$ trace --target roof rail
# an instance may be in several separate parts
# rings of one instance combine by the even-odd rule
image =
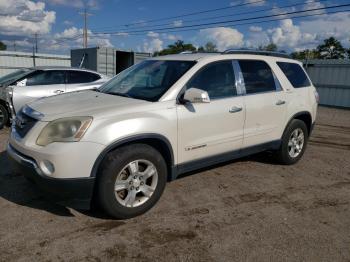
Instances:
[[[178,54],[192,54],[197,52],[195,51],[183,51]]]
[[[269,56],[287,58],[291,58],[288,54],[280,52],[270,51],[257,50],[241,49],[228,49],[221,53],[224,54],[243,54],[260,55]]]

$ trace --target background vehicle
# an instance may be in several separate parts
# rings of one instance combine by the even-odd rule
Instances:
[[[144,213],[158,201],[165,187],[166,181],[174,179],[180,174],[236,158],[268,150],[274,151],[281,164],[294,164],[302,157],[316,117],[318,94],[299,62],[286,58],[284,54],[268,53],[249,53],[231,51],[221,54],[187,54],[156,57],[129,68],[95,91],[85,91],[38,100],[23,108],[16,118],[9,141],[8,152],[24,169],[24,173],[51,194],[64,199],[63,203],[88,208],[94,192],[105,211],[116,218],[128,218]]]
[[[27,103],[39,98],[70,92],[87,89],[93,89],[98,87],[108,80],[109,78],[99,73],[92,71],[83,69],[64,67],[34,67],[36,68],[22,69],[0,78],[0,127],[7,123],[10,118],[23,106]]]

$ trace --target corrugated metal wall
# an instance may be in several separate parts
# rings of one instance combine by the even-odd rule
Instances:
[[[317,90],[320,96],[320,104],[323,105],[346,107],[350,108],[350,60],[311,60],[307,62],[307,64],[304,60],[304,66]]]
[[[34,65],[39,66],[70,66],[70,56],[62,55],[43,54],[39,53],[35,54],[34,58],[32,53],[23,52],[5,51],[0,51],[0,76],[2,76],[10,73],[21,68],[33,67]]]

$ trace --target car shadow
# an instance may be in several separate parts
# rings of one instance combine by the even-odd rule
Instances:
[[[212,165],[199,169],[181,174],[177,177],[177,179],[181,179],[201,172],[208,171],[213,169],[240,162],[246,162],[250,161],[255,162],[271,165],[280,165],[276,160],[274,157],[273,153],[269,151],[264,151],[266,152],[263,152],[244,157],[235,159]]]
[[[35,184],[25,178],[16,167],[5,151],[0,152],[0,198],[2,198],[17,205],[29,207],[35,209],[42,210],[59,216],[72,217],[74,216],[70,208],[65,207],[54,202],[45,197],[45,194],[38,189]],[[92,210],[83,210],[73,209],[76,211],[84,215],[101,219],[113,219],[105,213],[94,204]]]
[[[0,152],[0,197],[15,204],[45,211],[60,216],[73,217],[74,215],[69,208],[57,204],[47,199],[43,193],[32,183],[25,178],[16,167],[5,151]],[[269,164],[276,164],[272,156],[269,152],[265,152],[254,155],[214,165],[180,175],[177,179],[181,179],[191,175],[197,174],[201,172],[213,169],[237,162],[248,161],[252,161]],[[93,200],[92,210],[81,210],[73,209],[84,215],[100,219],[113,219],[100,209],[97,206]]]
[[[6,200],[15,204],[32,208],[42,210],[61,216],[74,216],[68,208],[64,207],[48,201],[44,198],[43,194],[30,182],[21,175],[19,170],[17,170],[14,164],[5,151],[0,153],[0,197]]]

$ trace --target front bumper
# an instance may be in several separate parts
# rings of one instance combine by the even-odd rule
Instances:
[[[16,163],[22,174],[32,181],[44,192],[45,192],[47,197],[57,203],[66,206],[81,209],[89,209],[93,194],[95,179],[94,177],[74,178],[65,178],[65,179],[49,177],[43,174],[38,165],[34,159],[21,153],[8,143],[7,151],[8,153]]]

